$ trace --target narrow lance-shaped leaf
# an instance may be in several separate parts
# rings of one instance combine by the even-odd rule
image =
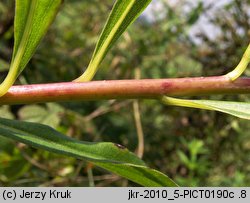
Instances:
[[[13,84],[18,76],[22,71],[25,67],[31,58],[35,51],[40,41],[45,34],[50,25],[54,19],[62,0],[16,0],[15,16],[14,23],[14,48],[9,72],[7,76],[3,82],[0,86],[0,96],[4,95]]]
[[[194,100],[178,99],[170,97],[164,96],[161,100],[164,104],[174,106],[178,106],[196,108],[201,109],[212,110],[221,112],[225,113],[241,118],[246,119],[250,119],[250,103],[240,102],[223,101],[203,100]]]
[[[152,0],[117,0],[113,7],[107,22],[101,34],[97,44],[91,60],[84,74],[75,80],[77,82],[82,82],[92,80],[99,67],[100,64],[108,51],[116,41],[120,37],[130,24],[134,22],[148,5]]]
[[[9,138],[19,141],[37,148],[43,149],[60,154],[66,155],[89,161],[96,165],[119,175],[144,186],[177,186],[172,180],[162,173],[145,166],[144,162],[135,155],[122,146],[112,143],[99,143],[83,142],[66,136],[45,125],[33,123],[11,120],[0,118],[0,135]]]

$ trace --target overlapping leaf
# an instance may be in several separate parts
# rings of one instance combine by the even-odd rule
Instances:
[[[250,103],[242,102],[221,101],[205,100],[191,100],[179,99],[168,97],[162,97],[162,102],[167,105],[175,106],[179,106],[195,108],[218,111],[225,113],[241,118],[246,119],[250,119]]]
[[[88,81],[92,79],[97,71],[100,64],[108,51],[116,41],[118,39],[131,23],[133,23],[148,5],[152,0],[117,0],[111,12],[107,22],[105,26],[99,39],[94,52],[91,60],[88,67],[82,76],[75,80],[75,81],[79,82]]]
[[[14,49],[11,63],[9,72],[6,78],[0,86],[0,96],[4,95],[13,84],[18,76],[25,67],[34,53],[40,41],[45,34],[49,26],[52,22],[57,12],[62,0],[16,0],[16,7],[14,25]]]
[[[123,147],[113,143],[101,143],[81,142],[66,136],[45,125],[33,123],[11,120],[0,118],[0,135],[9,138],[19,141],[37,148],[44,149],[53,152],[87,160],[94,163],[94,164],[117,174],[144,186],[177,186],[170,178],[158,171],[146,167],[143,161]]]

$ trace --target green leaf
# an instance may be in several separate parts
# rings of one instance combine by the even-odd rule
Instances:
[[[187,22],[190,25],[192,25],[196,23],[204,10],[203,2],[199,2],[197,6],[194,8],[193,8],[188,17]]]
[[[91,60],[84,74],[75,80],[77,82],[82,82],[91,80],[94,76],[97,71],[100,64],[108,51],[117,40],[123,33],[131,23],[135,21],[152,0],[117,0],[113,7],[107,22],[100,36]]]
[[[0,96],[4,95],[13,84],[18,76],[22,71],[30,60],[43,36],[44,36],[47,30],[54,19],[62,0],[16,0],[16,5],[14,25],[14,50],[12,55],[12,59],[9,72],[7,76],[3,82],[0,86]]]
[[[0,162],[5,164],[1,164],[0,167],[0,181],[13,181],[22,176],[30,169],[30,163],[26,161],[20,153],[17,153],[13,152],[13,154],[8,154],[4,152],[1,152],[0,157]]]
[[[177,186],[172,180],[162,173],[145,166],[144,162],[135,155],[122,146],[112,143],[100,143],[82,142],[66,136],[45,125],[20,121],[11,120],[0,118],[0,135],[9,138],[19,141],[37,148],[43,149],[60,154],[66,155],[77,158],[86,160],[92,162],[96,165],[101,167],[144,186]]]
[[[38,105],[27,105],[21,108],[18,112],[18,116],[20,120],[32,122],[37,122],[43,124],[51,126],[49,127],[57,128],[60,122],[60,113],[63,113],[63,108],[58,105],[59,104],[52,103],[48,103],[47,105],[46,103],[46,108],[42,106]]]
[[[15,117],[12,113],[10,109],[10,106],[4,105],[5,106],[0,106],[0,113],[1,117],[9,119],[14,119]]]
[[[164,104],[174,106],[178,106],[195,108],[218,111],[225,113],[241,118],[246,119],[250,119],[250,103],[242,102],[221,101],[205,100],[192,100],[178,99],[164,96],[161,100]]]

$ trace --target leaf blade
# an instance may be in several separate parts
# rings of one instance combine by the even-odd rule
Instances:
[[[90,62],[84,74],[75,80],[77,82],[82,82],[91,80],[94,76],[97,71],[100,64],[106,55],[109,50],[118,39],[128,27],[129,25],[133,23],[150,3],[153,0],[117,0],[114,5],[109,17],[100,36],[96,46]]]
[[[143,185],[146,186],[177,186],[172,180],[165,175],[155,170],[146,167],[143,161],[123,147],[113,143],[100,143],[82,142],[66,136],[45,125],[11,120],[0,118],[0,135],[32,146],[36,148],[44,149],[53,152],[89,161],[100,167],[113,172],[121,176]]]
[[[25,0],[16,0],[16,7],[14,23],[14,48],[11,62],[10,69],[7,76],[0,86],[0,96],[4,95],[13,84],[18,76],[23,70],[33,55],[38,45],[43,37],[47,31],[50,25],[53,21],[62,2],[62,0],[31,0],[33,1]]]
[[[209,100],[194,100],[178,99],[165,96],[160,100],[164,103],[164,104],[174,106],[178,106],[194,108],[210,110],[213,110],[228,114],[239,118],[246,119],[250,120],[250,103],[242,102],[221,101]]]
[[[194,101],[193,102],[204,105],[209,108],[214,108],[212,109],[220,112],[229,114],[243,119],[250,119],[250,103],[240,102],[219,101],[217,101],[203,100],[199,101]]]

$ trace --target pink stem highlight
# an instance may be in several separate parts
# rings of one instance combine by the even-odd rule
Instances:
[[[215,77],[204,77],[184,78],[162,79],[123,80],[95,81],[82,83],[70,82],[58,83],[12,86],[8,92],[2,97],[0,97],[0,104],[19,104],[40,103],[49,102],[72,101],[100,100],[117,99],[157,99],[163,95],[172,96],[191,96],[200,95],[223,94],[250,94],[250,78],[240,78],[233,82],[224,76],[217,76]]]

